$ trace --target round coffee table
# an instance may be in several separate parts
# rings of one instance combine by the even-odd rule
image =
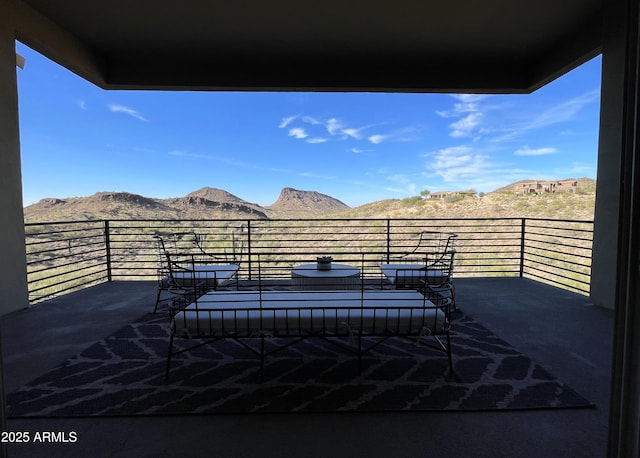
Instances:
[[[342,264],[332,263],[330,269],[326,270],[319,270],[316,263],[311,264],[305,264],[294,267],[291,271],[292,289],[305,290],[331,290],[360,289],[361,285],[360,276],[360,269],[346,264]]]

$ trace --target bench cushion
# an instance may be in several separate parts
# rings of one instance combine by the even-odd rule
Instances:
[[[364,335],[399,334],[443,333],[448,326],[444,309],[436,306],[416,291],[389,290],[385,291],[340,291],[316,291],[212,292],[205,295],[176,314],[172,322],[173,330],[177,335],[214,336],[234,335],[239,336],[254,336],[266,333],[274,335],[288,336],[312,334],[346,336],[358,331]]]

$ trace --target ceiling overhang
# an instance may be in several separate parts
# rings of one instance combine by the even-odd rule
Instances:
[[[406,0],[384,1],[351,1],[251,0],[232,2],[185,0],[178,2],[142,0],[131,1],[41,0],[13,0],[19,14],[17,38],[61,64],[105,89],[222,90],[235,91],[362,91],[526,93],[534,90],[598,54],[601,46],[604,0],[542,0],[524,3],[505,0],[434,2]]]

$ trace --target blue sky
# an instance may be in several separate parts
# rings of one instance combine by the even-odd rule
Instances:
[[[275,202],[283,186],[325,193],[353,206],[388,198],[402,198],[416,195],[426,188],[430,191],[470,189],[486,193],[520,179],[595,178],[596,169],[601,63],[600,56],[530,95],[379,94],[375,93],[286,93],[103,91],[19,43],[16,50],[26,58],[26,66],[18,74],[24,206],[46,197],[84,197],[100,191],[125,191],[157,198],[179,197],[206,186],[224,189],[247,201],[266,206]]]

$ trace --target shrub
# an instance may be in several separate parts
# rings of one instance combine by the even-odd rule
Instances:
[[[405,206],[411,206],[420,205],[424,203],[424,199],[420,196],[414,196],[406,198],[405,198],[401,200],[401,204]]]

